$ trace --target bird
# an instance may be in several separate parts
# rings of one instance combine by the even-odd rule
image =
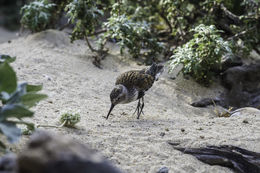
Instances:
[[[140,118],[140,114],[143,113],[145,92],[147,91],[152,87],[154,82],[158,80],[160,75],[162,74],[164,70],[164,65],[160,64],[153,63],[150,67],[142,69],[143,70],[133,70],[125,72],[118,76],[116,79],[115,85],[110,94],[110,98],[111,104],[108,114],[107,113],[106,119],[108,119],[110,114],[115,106],[119,104],[125,104],[138,100],[138,103],[134,113],[134,115],[137,111],[137,118],[138,120]]]

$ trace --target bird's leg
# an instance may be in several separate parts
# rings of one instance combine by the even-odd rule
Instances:
[[[138,104],[140,108],[140,112],[139,110],[138,113],[137,119],[141,118],[140,117],[141,112],[144,116],[143,110],[144,106],[144,97],[141,98],[142,100],[142,104],[139,104],[138,102]],[[140,103],[140,98],[139,100]],[[138,109],[139,109],[139,108],[138,108]]]
[[[136,112],[136,110],[138,115],[139,113],[139,109],[141,105],[140,103],[140,99],[139,98],[137,106],[134,113],[133,112],[133,116]]]
[[[144,97],[142,97],[142,103],[140,112],[144,115],[143,111],[144,105]]]

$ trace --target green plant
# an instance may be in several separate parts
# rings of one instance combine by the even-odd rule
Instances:
[[[7,55],[1,55],[0,58],[0,104],[0,133],[6,136],[8,141],[12,143],[17,141],[21,134],[21,129],[17,125],[21,124],[26,125],[29,129],[34,129],[34,124],[23,120],[23,118],[32,117],[34,113],[29,109],[41,100],[47,97],[45,94],[38,94],[37,92],[41,90],[43,86],[29,85],[26,83],[17,84],[17,80],[16,75],[14,71],[8,62],[14,61],[16,59]],[[0,140],[0,148],[2,151],[5,147],[5,144]]]
[[[97,8],[97,6],[96,1],[92,0],[74,0],[66,6],[65,10],[67,13],[68,18],[69,16],[69,22],[75,25],[72,32],[71,39],[72,42],[78,39],[85,39],[91,51],[95,51],[95,50],[90,44],[87,37],[91,34],[93,34],[95,30],[95,29],[100,23],[100,18],[103,14],[103,12]]]
[[[40,0],[32,2],[28,5],[26,5],[21,8],[21,12],[23,15],[21,19],[21,23],[23,27],[30,29],[33,32],[38,32],[46,29],[51,26],[50,25],[53,19],[56,5],[53,3],[51,3],[47,0]]]
[[[113,39],[118,41],[117,44],[119,44],[121,49],[120,50],[121,54],[123,54],[123,49],[128,48],[129,53],[135,58],[136,58],[142,55],[140,50],[146,50],[149,57],[150,56],[154,56],[158,53],[161,53],[163,48],[163,44],[158,41],[152,34],[150,30],[150,28],[148,24],[144,22],[133,21],[133,20],[125,15],[119,15],[121,16],[113,15],[108,20],[108,22],[104,23],[104,27],[106,31],[103,36],[101,42],[103,43],[108,39]]]
[[[214,25],[206,26],[202,24],[191,30],[195,32],[192,39],[184,45],[179,47],[175,50],[169,65],[171,72],[177,65],[182,64],[183,66],[182,71],[184,74],[188,74],[192,76],[196,81],[205,85],[211,84],[212,79],[213,74],[214,76],[213,70],[221,68],[221,60],[223,55],[227,53],[232,53],[228,42],[223,40],[219,34],[221,31],[217,30]]]
[[[5,62],[6,62],[10,63],[15,61],[16,57],[12,57],[8,55],[0,55],[0,64],[4,63]]]
[[[79,122],[80,122],[81,119],[80,114],[76,113],[77,114],[65,113],[61,115],[60,121],[62,124],[62,126],[71,127],[75,127],[75,125]]]
[[[37,123],[36,128],[43,127],[60,128],[65,127],[63,126],[67,127],[74,128],[77,123],[80,122],[81,119],[80,114],[76,113],[75,114],[69,113],[65,113],[63,114],[62,114],[60,118],[60,123],[62,124],[58,125],[42,124],[38,124]],[[28,128],[24,130],[24,132],[26,135],[31,133],[31,129],[28,129]]]

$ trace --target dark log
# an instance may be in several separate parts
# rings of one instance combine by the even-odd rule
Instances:
[[[245,149],[234,146],[228,145],[224,145],[222,146],[208,146],[204,148],[185,148],[177,147],[173,146],[173,148],[182,152],[186,154],[190,154],[194,156],[199,160],[205,163],[212,165],[218,165],[230,168],[234,170],[235,172],[240,173],[260,173],[260,153],[253,152]]]

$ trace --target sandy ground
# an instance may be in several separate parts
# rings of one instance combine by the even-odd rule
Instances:
[[[139,69],[143,68],[127,58],[120,56],[118,46],[111,46],[109,56],[102,63],[104,69],[99,69],[93,66],[90,52],[83,41],[76,41],[73,45],[69,41],[68,36],[62,32],[52,30],[13,40],[9,43],[0,44],[0,53],[9,54],[18,58],[12,65],[16,71],[20,82],[28,81],[32,84],[44,84],[43,92],[48,94],[49,98],[41,102],[34,108],[36,113],[32,121],[37,124],[58,124],[60,115],[65,112],[79,112],[82,118],[76,129],[63,128],[59,129],[46,128],[50,131],[71,137],[99,151],[106,157],[125,172],[134,173],[150,172],[155,173],[160,167],[167,166],[173,173],[210,173],[214,172],[221,173],[233,172],[230,169],[218,166],[210,166],[199,161],[192,156],[184,154],[172,148],[166,141],[178,142],[181,147],[199,147],[209,145],[219,145],[230,144],[248,149],[253,151],[260,152],[260,112],[254,110],[250,112],[244,111],[240,115],[227,118],[219,117],[213,112],[214,107],[202,108],[195,108],[189,105],[193,101],[199,100],[200,98],[218,95],[222,88],[217,85],[206,88],[202,87],[191,80],[184,79],[180,76],[175,80],[170,79],[166,72],[158,82],[146,93],[144,113],[139,120],[133,115],[137,102],[125,105],[117,105],[109,119],[104,119],[110,106],[109,94],[113,87],[116,78],[120,73],[132,69]],[[23,146],[28,137],[24,136],[19,146]],[[249,123],[243,123],[245,119]]]
[[[13,39],[18,38],[18,32],[11,32],[1,27],[0,28],[0,43],[8,42],[8,41]]]

